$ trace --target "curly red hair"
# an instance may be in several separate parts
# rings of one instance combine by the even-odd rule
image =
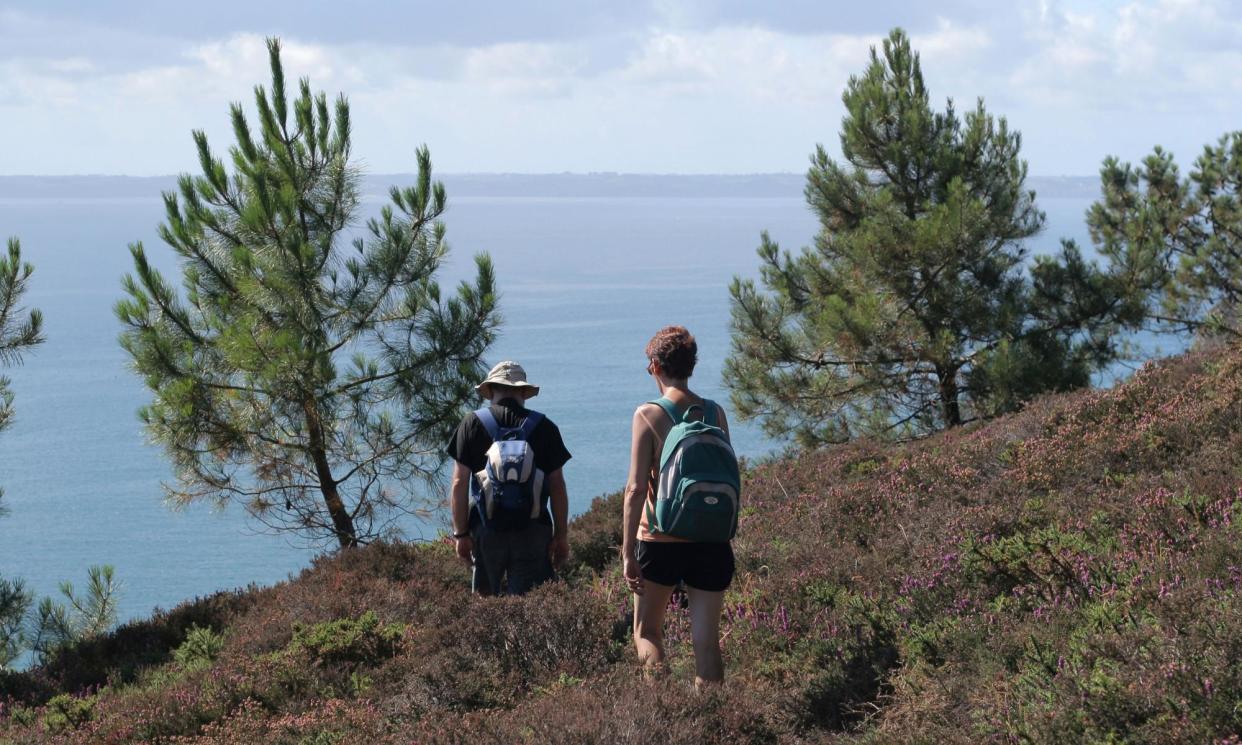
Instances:
[[[658,365],[665,375],[674,380],[688,379],[692,374],[697,361],[697,344],[693,335],[683,326],[667,326],[656,333],[649,342],[646,348],[646,356]]]

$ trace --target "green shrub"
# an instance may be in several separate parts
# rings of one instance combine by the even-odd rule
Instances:
[[[94,716],[95,704],[94,697],[79,698],[66,694],[62,694],[54,697],[48,701],[44,708],[43,725],[46,730],[52,733],[58,733],[74,729],[91,720]]]
[[[215,632],[209,627],[202,627],[193,624],[187,633],[185,641],[174,651],[174,659],[182,667],[186,669],[196,669],[208,667],[218,656],[224,645],[223,636]]]
[[[23,727],[28,727],[34,724],[38,719],[36,711],[32,708],[19,706],[12,709],[9,713],[9,717],[13,723]]]
[[[350,663],[374,664],[392,657],[398,652],[405,626],[394,623],[382,626],[375,611],[367,611],[357,618],[344,618],[308,626],[295,623],[293,637],[287,649],[296,652],[304,652],[321,664]]]
[[[569,534],[571,555],[562,573],[570,577],[586,570],[600,572],[618,558],[622,537],[620,528],[622,516],[623,502],[621,492],[596,498],[587,513],[575,519]]]
[[[875,458],[867,458],[862,460],[854,462],[846,466],[846,474],[850,477],[858,478],[867,476],[880,469],[883,465],[882,460]]]

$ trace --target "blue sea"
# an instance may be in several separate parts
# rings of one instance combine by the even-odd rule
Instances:
[[[173,475],[160,450],[147,443],[135,412],[150,397],[116,342],[120,327],[111,310],[131,265],[126,244],[141,239],[158,267],[177,282],[175,259],[154,235],[163,210],[157,193],[146,199],[0,199],[0,236],[20,235],[25,257],[36,266],[27,304],[44,310],[47,342],[7,373],[16,396],[17,422],[0,436],[0,481],[9,515],[0,519],[0,575],[23,578],[41,595],[55,594],[64,579],[83,585],[89,564],[113,564],[123,585],[119,612],[124,621],[224,588],[274,583],[307,566],[313,554],[298,541],[257,532],[241,510],[196,506],[176,512],[163,504],[160,483]],[[703,396],[729,401],[721,370],[728,349],[729,281],[735,275],[754,275],[759,231],[766,229],[786,248],[807,244],[817,226],[801,197],[625,198],[451,197],[446,225],[453,253],[442,283],[447,287],[469,274],[473,253],[490,252],[497,269],[505,325],[487,360],[518,359],[543,391],[533,403],[559,425],[574,457],[565,470],[573,514],[585,510],[594,497],[620,489],[626,477],[629,420],[635,405],[656,395],[642,351],[648,338],[663,325],[681,323],[698,336],[701,360],[692,384]],[[1082,219],[1088,198],[1040,199],[1049,219],[1046,231],[1030,245],[1035,252],[1052,251],[1063,236],[1089,246]],[[779,448],[751,424],[734,421],[734,441],[741,454],[756,458]],[[444,523],[406,525],[410,538],[433,537]],[[364,203],[373,214],[383,203],[378,197]]]

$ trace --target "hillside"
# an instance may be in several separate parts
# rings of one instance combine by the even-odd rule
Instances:
[[[740,574],[727,597],[723,644],[729,680],[723,690],[693,696],[685,611],[671,613],[672,675],[649,683],[638,676],[627,636],[627,598],[615,559],[620,501],[602,498],[572,525],[573,557],[567,580],[521,599],[475,600],[466,595],[465,574],[447,545],[378,545],[322,559],[291,582],[199,599],[75,650],[43,669],[1,679],[0,742],[358,743],[453,742],[824,742],[857,743],[924,742],[1242,742],[1242,448],[1242,349],[1196,353],[1148,365],[1116,389],[1048,397],[1007,418],[897,448],[864,443],[755,467],[749,475],[737,550]]]

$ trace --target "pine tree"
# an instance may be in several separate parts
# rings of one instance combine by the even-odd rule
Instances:
[[[0,255],[0,367],[21,362],[23,353],[43,341],[42,330],[42,315],[36,308],[26,312],[21,306],[22,298],[27,290],[33,267],[21,259],[20,243],[17,238],[9,238],[7,245],[7,258]],[[33,601],[33,596],[20,579],[10,580],[0,577],[0,670],[4,669],[23,651],[24,643],[23,626],[25,615]],[[14,411],[10,380],[0,375],[0,431],[11,425]],[[0,517],[5,512],[0,504]]]
[[[26,291],[33,268],[29,263],[22,261],[20,242],[17,238],[10,238],[7,244],[8,258],[0,256],[0,366],[20,363],[23,353],[43,341],[42,330],[42,313],[34,308],[28,312],[21,307],[22,298]],[[0,431],[11,425],[13,413],[13,395],[9,388],[10,380],[0,375]]]
[[[324,93],[313,96],[305,78],[294,101],[287,101],[278,39],[269,44],[272,88],[256,87],[257,138],[239,104],[232,105],[231,175],[199,130],[193,134],[203,175],[180,177],[178,192],[165,194],[166,220],[159,235],[180,257],[184,290],[181,296],[151,265],[141,244],[131,246],[136,272],[124,280],[127,297],[116,306],[125,327],[121,341],[155,398],[139,412],[151,437],[165,447],[177,470],[177,481],[165,487],[174,505],[202,499],[239,502],[265,526],[349,546],[386,534],[396,518],[427,503],[421,486],[434,481],[442,447],[482,375],[480,360],[499,323],[491,262],[484,254],[476,257],[477,276],[446,295],[433,278],[446,257],[444,185],[433,181],[428,150],[419,148],[417,185],[390,191],[391,203],[347,244],[359,208],[358,171],[350,162],[350,109],[342,95],[331,109]]]
[[[45,661],[59,651],[110,631],[117,623],[120,585],[115,578],[112,565],[99,565],[88,568],[88,584],[84,593],[77,592],[70,581],[61,581],[59,588],[63,603],[48,597],[43,598],[37,607],[28,637],[24,641],[41,661]]]
[[[1123,308],[1116,281],[1086,262],[1075,245],[1066,241],[1059,256],[1028,261],[1024,241],[1040,232],[1045,219],[1025,185],[1027,166],[1019,157],[1020,136],[987,112],[982,101],[960,118],[950,101],[943,112],[933,112],[917,55],[899,28],[884,41],[882,55],[873,47],[867,71],[850,79],[843,96],[846,112],[840,136],[844,164],[833,160],[820,145],[812,157],[804,195],[822,225],[813,245],[797,255],[782,250],[764,233],[759,251],[761,291],[752,280],[736,278],[731,286],[733,344],[725,373],[736,409],[746,418],[762,417],[765,431],[778,436],[791,433],[805,446],[863,436],[911,437],[1014,409],[1036,393],[1088,385],[1092,372],[1113,358],[1112,330]]]
[[[1145,308],[1144,318],[1150,330],[1182,333],[1203,332],[1235,337],[1242,336],[1242,319],[1238,318],[1242,296],[1242,131],[1224,135],[1215,146],[1209,144],[1195,162],[1188,178],[1182,178],[1172,155],[1158,146],[1137,168],[1111,157],[1105,160],[1101,172],[1102,197],[1089,209],[1088,220],[1091,236],[1100,253],[1110,259],[1116,273],[1130,276],[1133,290],[1140,293]]]
[[[39,603],[35,612],[28,618],[27,614],[34,603],[34,595],[21,580],[10,581],[0,578],[0,670],[4,669],[27,651],[35,653],[38,662],[44,662],[58,651],[110,631],[117,621],[120,584],[115,578],[112,565],[101,565],[88,568],[88,583],[84,592],[78,593],[71,582],[60,582],[61,602],[45,596]]]
[[[22,579],[10,580],[0,577],[0,671],[7,669],[25,650],[26,642],[24,626],[27,613],[34,600],[33,594],[27,589]]]

